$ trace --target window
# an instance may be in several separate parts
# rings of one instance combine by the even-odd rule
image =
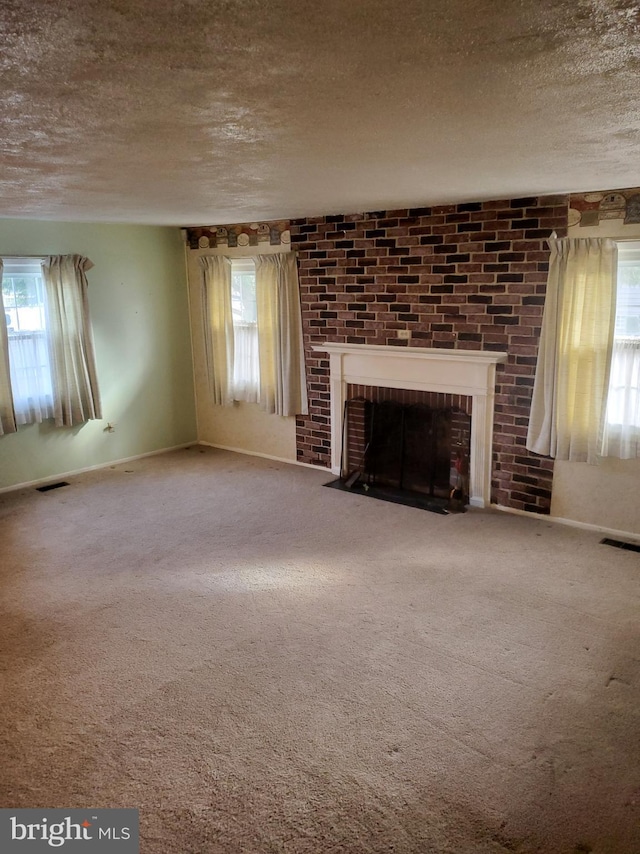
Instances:
[[[616,312],[614,339],[607,407],[607,421],[609,425],[619,425],[623,428],[632,429],[640,429],[640,242],[620,243],[618,247],[618,266]]]
[[[202,256],[197,260],[202,272],[203,339],[207,379],[214,405],[230,406],[236,400],[256,401],[265,412],[287,417],[308,412],[299,287],[295,253],[286,252],[261,254],[242,259],[232,259],[220,254]]]
[[[257,402],[259,397],[260,376],[256,294],[256,279],[255,264],[252,258],[231,260],[231,269],[232,313],[234,338],[234,352],[232,386],[232,396],[234,400],[249,402]]]
[[[619,244],[618,251],[618,270],[617,293],[616,320],[615,334],[616,338],[631,338],[635,340],[640,340],[640,242],[627,244]]]
[[[52,378],[50,364],[50,352],[47,328],[46,298],[40,261],[32,259],[4,259],[2,293],[8,337],[10,374],[16,420],[17,424],[28,424],[52,417],[53,409]]]
[[[70,254],[37,259],[9,257],[1,260],[0,318],[4,324],[0,329],[0,436],[17,431],[19,425],[38,423],[51,417],[57,426],[69,427],[102,417],[89,316],[87,272],[94,264],[85,256]]]

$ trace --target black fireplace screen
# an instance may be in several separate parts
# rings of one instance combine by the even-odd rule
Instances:
[[[468,464],[471,417],[455,407],[440,408],[424,404],[408,404],[392,401],[375,402],[362,398],[354,398],[345,405],[345,429],[342,460],[342,478],[351,486],[355,481],[374,487],[381,486],[446,499],[456,498],[465,504],[468,497]]]

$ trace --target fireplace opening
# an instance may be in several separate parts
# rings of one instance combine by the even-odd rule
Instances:
[[[332,486],[441,513],[462,512],[468,503],[470,438],[471,432],[471,398],[435,393],[371,388],[348,399],[345,405],[340,478]]]

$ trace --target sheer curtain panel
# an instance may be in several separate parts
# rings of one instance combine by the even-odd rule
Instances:
[[[13,333],[9,339],[9,350],[13,400],[17,425],[39,423],[54,416],[54,409],[50,360],[50,352],[48,334],[46,330]]]
[[[201,283],[202,289],[203,325],[206,371],[213,402],[218,405],[229,405],[233,403],[232,387],[234,356],[234,337],[231,286],[231,260],[224,256],[203,256],[199,260],[202,277]]]
[[[71,426],[102,417],[95,364],[93,341],[89,313],[86,272],[94,265],[87,258],[77,255],[46,257],[41,264],[46,293],[47,315],[47,326],[49,338],[54,404],[54,418],[57,426]]]
[[[16,432],[17,428],[13,404],[10,374],[8,339],[8,325],[6,321],[7,315],[5,311],[1,286],[0,289],[0,310],[1,314],[0,323],[0,435]],[[2,281],[3,262],[0,258],[0,286]]]
[[[259,402],[259,351],[258,332],[256,324],[237,321],[234,324],[234,352],[232,394],[233,400],[254,403]]]
[[[614,332],[616,301],[617,247],[613,240],[599,238],[552,238],[547,291],[526,447],[533,452],[558,459],[596,463],[602,450],[604,419]]]
[[[260,407],[269,412],[284,416],[308,413],[300,302],[296,258],[294,252],[256,256],[256,289],[260,366]]]
[[[640,458],[640,339],[623,338],[614,340],[605,430],[602,455],[624,459]]]

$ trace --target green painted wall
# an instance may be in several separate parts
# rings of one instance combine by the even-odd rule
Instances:
[[[90,306],[104,419],[72,428],[55,428],[51,422],[20,427],[17,433],[0,437],[0,488],[56,476],[60,474],[190,442],[196,439],[195,409],[184,252],[180,229],[163,227],[50,222],[0,219],[0,255],[39,255],[75,253],[87,256],[95,265],[88,273]],[[114,433],[105,432],[107,421],[116,424]]]

